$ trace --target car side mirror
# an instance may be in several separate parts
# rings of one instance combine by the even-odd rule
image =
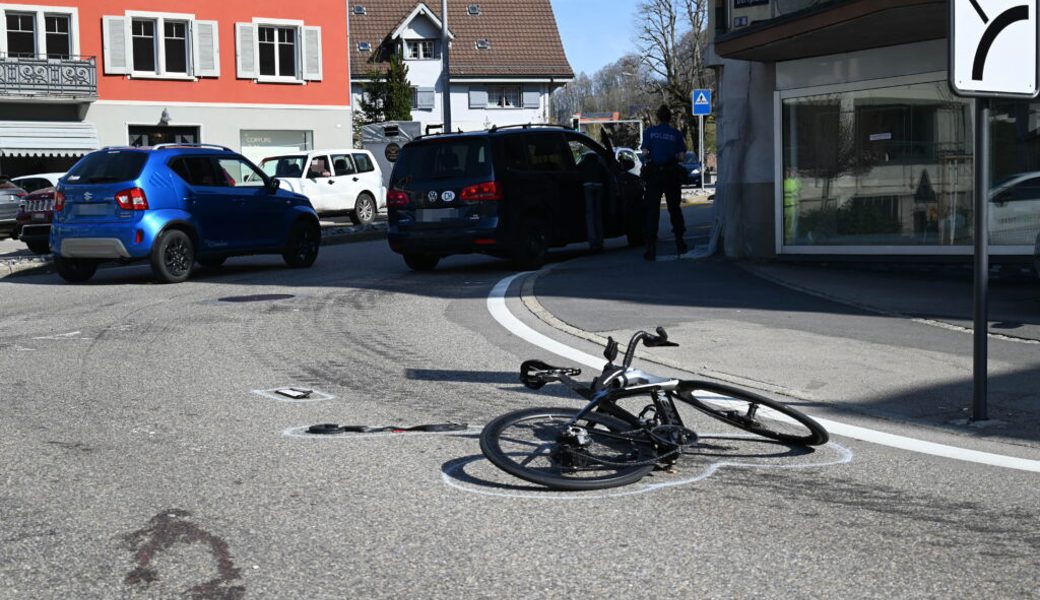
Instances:
[[[266,189],[269,194],[275,194],[278,190],[280,186],[280,182],[278,178],[273,177],[267,181]]]

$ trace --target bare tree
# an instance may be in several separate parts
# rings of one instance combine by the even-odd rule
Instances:
[[[675,114],[683,116],[676,124],[689,136],[695,131],[695,120],[692,116],[692,89],[710,87],[712,80],[711,73],[704,68],[704,59],[707,41],[707,19],[710,0],[644,0],[639,6],[639,27],[637,39],[643,54],[642,61],[653,77],[651,84],[658,88],[665,104],[669,105]]]

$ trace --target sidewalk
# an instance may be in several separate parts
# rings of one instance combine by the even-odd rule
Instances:
[[[737,262],[720,258],[644,263],[636,250],[617,250],[544,268],[522,291],[526,305],[545,322],[561,330],[601,344],[609,334],[623,343],[634,330],[663,325],[681,348],[641,350],[640,354],[659,364],[781,396],[812,411],[837,408],[886,419],[915,422],[1031,446],[1040,444],[1040,281],[995,281],[990,285],[989,428],[964,428],[972,407],[973,285],[970,275],[944,269],[877,268]]]

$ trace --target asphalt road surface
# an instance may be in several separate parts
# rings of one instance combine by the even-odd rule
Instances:
[[[64,285],[55,274],[0,279],[0,598],[537,598],[548,597],[861,598],[1040,598],[1040,514],[1037,474],[939,458],[835,436],[832,444],[808,454],[752,439],[718,423],[693,421],[710,447],[682,460],[676,473],[659,472],[635,486],[586,494],[545,491],[500,473],[481,457],[476,435],[483,423],[508,410],[528,406],[579,406],[574,398],[550,386],[535,394],[517,384],[516,368],[526,357],[553,357],[504,329],[487,311],[487,297],[496,283],[513,273],[508,263],[484,257],[451,257],[432,273],[412,274],[383,241],[324,247],[313,269],[289,270],[276,257],[233,259],[219,269],[201,269],[183,285],[155,285],[146,266],[101,269],[89,285]],[[317,423],[404,426],[448,422],[468,423],[469,430],[451,434],[403,433],[308,435],[303,429]],[[830,406],[820,415],[942,441],[942,434]],[[593,355],[595,346],[546,327],[511,299],[508,307],[530,327]],[[874,343],[884,343],[885,329],[899,340],[901,324],[885,320],[868,332]],[[271,391],[288,386],[315,390],[311,397],[297,402]],[[639,262],[640,253],[614,243],[607,257]]]

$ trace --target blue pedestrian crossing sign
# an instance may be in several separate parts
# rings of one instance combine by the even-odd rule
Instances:
[[[712,111],[712,93],[710,89],[694,89],[692,95],[693,116],[703,116],[710,115]]]

